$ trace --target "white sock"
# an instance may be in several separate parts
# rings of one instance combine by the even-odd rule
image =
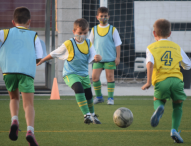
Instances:
[[[87,115],[92,115],[90,113],[86,113],[88,114],[84,115],[84,117]]]
[[[17,120],[19,125],[18,117],[19,116],[13,116],[11,119],[11,123],[15,120]]]
[[[92,116],[96,115],[94,114],[96,113],[91,113]]]
[[[34,128],[31,126],[27,126],[27,131],[31,130],[31,131],[34,135]]]

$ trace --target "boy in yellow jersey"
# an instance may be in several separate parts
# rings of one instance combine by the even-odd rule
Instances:
[[[30,25],[31,21],[30,11],[25,7],[17,7],[14,12],[14,18],[12,22],[15,27],[8,29],[0,30],[0,41],[4,43],[0,46],[0,67],[3,73],[3,78],[10,97],[10,111],[12,119],[9,137],[13,141],[17,140],[18,136],[19,123],[18,118],[20,95],[21,91],[23,102],[23,107],[25,112],[25,116],[27,125],[27,131],[26,138],[30,146],[39,146],[35,139],[34,134],[34,120],[35,114],[33,101],[34,99],[34,79],[36,71],[36,64],[42,57],[43,52],[42,49],[41,44],[36,32],[28,30]]]
[[[147,71],[147,82],[143,87],[142,85],[142,90],[148,89],[151,85],[151,81],[155,91],[154,94],[154,107],[155,111],[151,118],[151,126],[156,127],[159,123],[159,121],[162,116],[164,111],[164,107],[166,100],[172,98],[172,105],[173,109],[172,118],[172,126],[170,135],[175,142],[179,143],[183,143],[183,140],[180,135],[180,132],[178,132],[178,128],[180,124],[182,115],[182,108],[183,102],[187,97],[184,92],[183,74],[180,71],[179,63],[184,69],[189,70],[191,67],[191,61],[185,53],[180,47],[179,45],[171,41],[166,40],[171,34],[171,25],[169,21],[164,19],[159,19],[153,24],[154,30],[153,32],[155,39],[158,42],[153,43],[147,47],[146,55]]]
[[[83,19],[78,19],[74,22],[74,26],[73,30],[74,38],[65,41],[60,47],[53,51],[39,62],[37,65],[39,65],[43,62],[57,57],[58,58],[62,60],[65,60],[64,64],[63,73],[63,78],[66,84],[74,90],[75,94],[76,100],[84,116],[84,123],[88,124],[93,122],[95,124],[101,124],[101,123],[98,119],[96,114],[94,112],[93,98],[92,97],[91,84],[88,73],[88,63],[92,63],[93,61],[98,62],[102,59],[100,55],[96,55],[96,53],[92,44],[89,39],[86,39],[87,37],[89,27],[88,23],[85,19],[81,18]]]
[[[97,17],[96,15],[97,20],[101,23],[98,25],[93,27],[92,29],[89,37],[91,42],[93,43],[95,47],[96,53],[102,56],[102,60],[98,63],[94,63],[93,66],[93,71],[92,76],[93,84],[96,96],[94,100],[94,104],[104,102],[104,100],[102,96],[101,89],[100,75],[103,69],[105,69],[106,73],[108,92],[108,99],[107,104],[112,105],[114,104],[114,90],[115,86],[114,73],[114,69],[116,69],[116,66],[119,65],[120,61],[120,46],[122,43],[118,32],[116,28],[109,24],[108,23],[109,17],[109,12],[108,8],[104,7],[100,7],[97,11]]]

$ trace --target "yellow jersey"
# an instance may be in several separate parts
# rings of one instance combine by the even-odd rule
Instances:
[[[181,72],[180,71],[179,62],[182,61],[181,50],[180,46],[177,44],[171,41],[165,40],[161,40],[154,43],[153,43],[147,47],[153,56],[154,58],[154,65],[152,77],[152,84],[153,86],[158,82],[162,81],[169,77],[176,77],[182,80],[183,80],[183,76]]]

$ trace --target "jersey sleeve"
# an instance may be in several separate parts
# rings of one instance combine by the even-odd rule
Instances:
[[[62,60],[64,60],[68,59],[69,53],[69,52],[66,46],[67,46],[67,41],[65,42],[59,47],[50,53],[50,55],[54,58],[58,58]]]
[[[120,38],[119,34],[116,28],[114,26],[113,28],[113,38],[115,46],[116,47],[122,44],[122,42]]]
[[[93,27],[90,33],[89,38],[92,43],[94,43],[94,29]]]
[[[184,68],[182,69],[189,70],[191,67],[191,62],[187,55],[186,54],[183,50],[182,48],[181,51],[182,61],[180,62],[182,67]]]
[[[4,31],[2,30],[0,30],[0,42],[4,42]]]
[[[94,47],[92,43],[90,41],[90,56],[88,60],[88,63],[93,63],[94,57],[96,54],[95,48]]]
[[[43,58],[43,51],[41,43],[39,38],[36,34],[35,39],[35,49],[36,55],[36,59],[40,59]]]
[[[150,62],[154,64],[154,58],[152,54],[151,53],[147,47],[146,54],[146,65],[149,61]]]

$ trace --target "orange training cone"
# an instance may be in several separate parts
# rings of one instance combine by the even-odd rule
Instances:
[[[50,100],[60,100],[60,98],[58,86],[57,80],[58,79],[54,78],[52,88]]]

